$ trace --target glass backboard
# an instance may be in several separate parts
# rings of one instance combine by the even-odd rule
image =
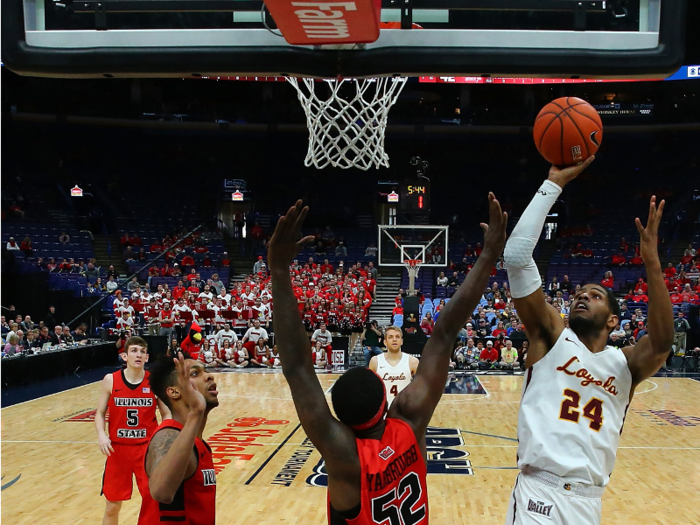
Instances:
[[[379,225],[378,230],[378,266],[403,267],[406,260],[418,260],[421,267],[445,267],[448,249],[449,233],[449,226],[417,225]]]
[[[381,20],[396,29],[381,29],[375,42],[337,49],[289,44],[280,35],[274,20],[258,0],[6,0],[2,4],[2,57],[4,64],[15,72],[28,75],[72,77],[184,77],[251,75],[285,75],[332,78],[445,75],[469,76],[586,78],[648,78],[669,76],[682,65],[685,48],[685,0],[381,0]]]

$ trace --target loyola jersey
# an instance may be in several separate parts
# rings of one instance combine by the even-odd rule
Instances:
[[[140,445],[148,442],[158,425],[156,417],[157,398],[151,391],[149,379],[150,374],[147,370],[141,383],[135,385],[128,382],[125,378],[123,370],[112,373],[113,381],[112,393],[108,402],[109,424],[109,437],[112,442],[127,445]]]
[[[622,351],[612,346],[597,354],[590,352],[571,329],[566,328],[548,354],[529,369],[525,378],[518,422],[518,468],[531,467],[549,472],[569,481],[603,487],[607,484],[613,469],[620,436],[630,398],[632,378],[626,358]]]
[[[384,380],[388,406],[390,406],[395,397],[405,388],[410,384],[412,377],[410,367],[410,357],[407,353],[402,353],[402,358],[396,366],[392,366],[386,359],[386,355],[383,353],[377,356],[377,374]]]
[[[159,525],[164,522],[176,522],[186,525],[215,525],[216,478],[211,450],[208,444],[199,438],[195,438],[195,444],[194,448],[198,461],[197,468],[193,476],[184,480],[176,492],[172,503],[166,504],[155,501],[150,495],[144,496],[139,516],[138,525]],[[156,432],[164,428],[174,428],[181,432],[183,425],[172,419],[167,419],[157,428]]]
[[[429,521],[428,516],[427,467],[413,431],[407,423],[398,419],[386,418],[386,426],[381,440],[371,439],[356,439],[357,449],[361,467],[361,498],[359,511],[356,517],[350,519],[343,516],[332,508],[329,496],[328,501],[329,525],[363,525],[375,523],[392,523],[397,522],[415,525],[427,525]],[[404,520],[398,520],[399,512]]]

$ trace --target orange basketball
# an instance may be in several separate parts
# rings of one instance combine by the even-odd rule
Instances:
[[[597,152],[602,141],[603,133],[602,122],[598,113],[589,103],[581,99],[573,97],[564,97],[555,100],[546,105],[537,116],[534,127],[534,138],[536,147],[542,156],[549,162],[558,167],[572,166],[580,163]]]

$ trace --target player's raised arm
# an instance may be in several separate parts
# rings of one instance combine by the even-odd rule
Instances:
[[[581,164],[560,170],[553,165],[550,170],[548,179],[541,186],[524,212],[510,236],[506,245],[504,256],[507,266],[509,284],[514,304],[519,316],[524,323],[530,344],[526,366],[529,367],[543,357],[554,344],[564,329],[563,319],[553,307],[547,303],[543,292],[541,278],[533,257],[533,253],[543,228],[547,215],[561,193],[564,186],[574,179],[591,164],[595,157],[591,156]]]
[[[314,369],[309,344],[309,340],[300,317],[289,274],[290,264],[304,245],[314,239],[312,235],[300,239],[300,231],[308,210],[299,200],[278,222],[268,250],[268,258],[274,292],[275,308],[275,330],[283,372],[289,384],[296,409],[301,423],[307,435],[318,449],[330,466],[334,461],[341,462],[347,459],[347,446],[354,446],[355,437],[351,430],[333,417]]]
[[[401,392],[391,407],[389,416],[394,413],[409,421],[417,435],[422,435],[444,390],[453,349],[459,331],[475,309],[487,285],[491,270],[503,250],[506,238],[507,214],[502,212],[500,205],[494,195],[489,193],[489,225],[481,224],[485,232],[484,248],[476,263],[457,292],[442,310],[430,337],[423,350],[421,359],[412,383]]]
[[[98,444],[102,453],[107,456],[114,452],[110,439],[106,431],[105,417],[108,406],[109,399],[112,393],[113,382],[113,378],[112,374],[107,374],[101,383],[100,389],[100,393],[95,416],[95,425],[98,436]]]
[[[656,373],[663,364],[668,356],[673,342],[674,333],[673,320],[673,307],[666,287],[658,254],[658,228],[666,201],[661,201],[657,209],[656,202],[656,197],[651,197],[647,226],[643,227],[639,217],[634,220],[640,235],[640,243],[641,255],[647,272],[648,290],[647,294],[649,298],[647,327],[648,335],[643,336],[635,346],[623,348],[635,385]]]

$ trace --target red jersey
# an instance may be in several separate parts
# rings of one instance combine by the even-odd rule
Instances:
[[[404,516],[402,523],[410,523],[414,525],[427,525],[429,521],[427,484],[426,480],[427,470],[425,462],[413,431],[407,423],[398,419],[387,418],[385,430],[381,440],[369,439],[356,439],[361,468],[361,497],[359,514],[351,519],[345,518],[333,509],[328,497],[328,525],[359,525],[393,522],[392,516]]]
[[[216,479],[211,449],[208,444],[199,438],[195,438],[195,450],[198,460],[197,468],[193,476],[183,481],[176,493],[173,502],[169,504],[159,503],[151,498],[149,494],[144,496],[139,516],[138,525],[153,525],[168,522],[176,522],[186,525],[215,525]],[[173,428],[179,431],[183,428],[182,424],[172,419],[167,419],[157,428],[156,432],[165,428]]]
[[[112,373],[113,379],[112,393],[108,402],[109,424],[109,437],[112,442],[127,445],[141,445],[147,443],[154,433],[158,425],[156,417],[157,398],[151,391],[149,379],[150,374],[147,370],[141,383],[135,385],[130,383],[125,379],[124,370]]]

